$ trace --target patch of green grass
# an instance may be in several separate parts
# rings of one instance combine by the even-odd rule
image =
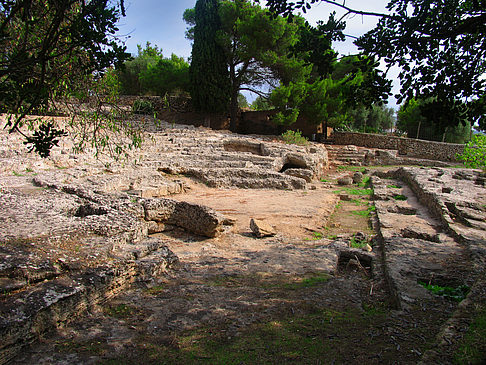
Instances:
[[[361,172],[363,173],[366,169],[365,167],[359,166],[342,165],[338,165],[340,166],[337,166],[337,170],[342,171],[354,171]]]
[[[486,363],[486,307],[479,307],[474,320],[471,324],[466,334],[463,338],[458,349],[455,354],[454,359],[456,364],[482,364]]]
[[[239,336],[231,338],[216,324],[187,331],[174,337],[170,343],[164,343],[158,342],[146,335],[142,335],[136,341],[140,350],[137,356],[138,363],[191,364],[283,364],[289,363],[300,364],[319,364],[325,359],[324,363],[345,363],[346,354],[341,351],[352,341],[356,340],[357,328],[368,328],[372,314],[361,313],[355,310],[343,312],[327,309],[313,308],[306,313],[272,318],[262,323],[255,324],[241,332]],[[368,347],[374,345],[371,337],[364,340],[361,344]],[[115,364],[114,361],[106,364]]]
[[[455,300],[453,301],[459,302],[463,300],[467,295],[470,289],[467,285],[462,285],[456,288],[445,286],[434,285],[419,281],[418,283],[431,292],[436,295],[442,296],[448,299]]]
[[[320,182],[329,182],[331,181],[326,179],[322,178],[321,177]]]
[[[33,169],[31,168],[26,168],[25,171],[27,173],[32,173],[33,171]]]
[[[342,189],[335,191],[332,192],[335,194],[337,194],[346,193],[350,195],[358,195],[362,196],[366,195],[370,195],[373,193],[373,189],[367,188],[369,189],[353,188],[342,188]]]
[[[132,317],[137,311],[134,307],[124,304],[120,304],[115,306],[111,306],[105,309],[105,313],[110,316],[116,318],[120,319],[124,319]]]
[[[373,205],[369,205],[367,209],[365,210],[363,210],[351,211],[351,214],[359,216],[368,217],[366,218],[370,217],[371,213],[375,211],[376,211],[376,207]]]
[[[150,288],[148,288],[144,291],[148,294],[153,295],[161,294],[159,293],[163,292],[166,288],[162,285],[157,285],[159,286],[154,286]]]
[[[318,284],[326,282],[330,279],[330,275],[325,273],[318,273],[303,278],[295,282],[289,283],[284,285],[285,290],[286,289],[295,290],[317,286]]]
[[[371,246],[371,242],[367,239],[368,240],[356,240],[356,239],[355,235],[353,235],[350,240],[350,247],[354,248],[358,248],[360,249],[369,245]]]
[[[362,306],[365,316],[372,317],[377,316],[381,316],[387,313],[385,303],[379,303],[369,304],[363,303]]]
[[[366,187],[370,186],[371,182],[370,183],[371,178],[368,176],[364,176],[362,182],[361,182],[356,186],[362,187]]]
[[[67,341],[58,341],[54,344],[57,351],[70,353],[71,352],[83,352],[88,353],[92,355],[102,355],[104,352],[104,344],[100,341],[95,340],[89,341],[78,342],[66,340]]]
[[[24,176],[24,175],[15,171],[12,171],[12,175],[19,177]]]
[[[409,198],[401,194],[397,194],[393,196],[394,199],[398,201],[405,201]]]
[[[401,188],[401,186],[390,184],[392,185],[387,185],[388,188],[392,188],[397,189]]]
[[[359,206],[367,205],[368,203],[368,202],[361,199],[357,199],[359,198],[355,199],[352,199],[351,202],[356,205]]]

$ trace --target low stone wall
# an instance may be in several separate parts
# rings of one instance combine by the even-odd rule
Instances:
[[[346,132],[334,132],[334,143],[340,145],[353,145],[362,147],[397,150],[400,155],[417,158],[451,162],[457,162],[457,154],[462,154],[464,150],[464,145],[414,139],[399,137],[374,134]]]

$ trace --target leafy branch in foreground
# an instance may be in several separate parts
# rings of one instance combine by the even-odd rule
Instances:
[[[10,115],[5,126],[10,133],[18,132],[27,137],[21,130],[27,115],[45,113],[53,102],[70,94],[71,90],[76,88],[80,81],[91,75],[97,75],[113,64],[118,65],[129,57],[122,43],[114,37],[117,30],[116,23],[124,12],[124,1],[109,0],[103,1],[69,0],[0,0],[0,111]],[[43,130],[29,137],[35,151],[47,155],[46,148],[61,135],[58,129],[52,125],[48,128],[44,122]]]

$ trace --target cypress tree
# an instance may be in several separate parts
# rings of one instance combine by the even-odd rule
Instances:
[[[227,112],[230,98],[230,81],[226,58],[224,50],[217,42],[217,33],[221,28],[221,21],[218,12],[219,5],[218,0],[197,0],[195,7],[195,17],[194,40],[192,51],[190,70],[191,94],[194,107],[199,111],[210,113],[222,113]]]

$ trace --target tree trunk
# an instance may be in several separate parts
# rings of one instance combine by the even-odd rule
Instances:
[[[233,132],[237,132],[238,123],[238,89],[233,89],[232,92],[230,104],[230,130]]]
[[[416,139],[419,139],[419,136],[421,124],[421,120],[420,119],[417,130]]]

